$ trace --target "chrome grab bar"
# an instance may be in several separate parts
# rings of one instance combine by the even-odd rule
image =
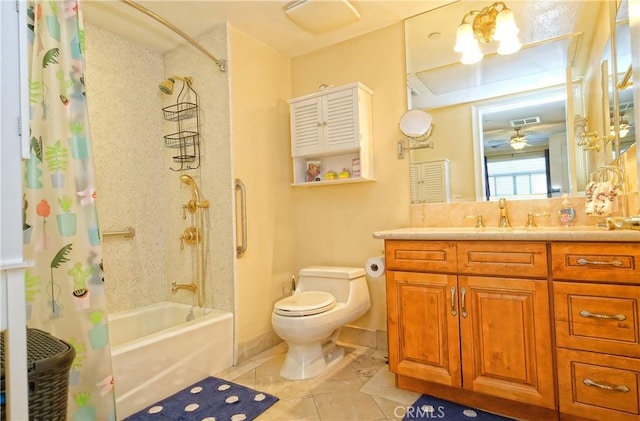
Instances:
[[[240,191],[241,197],[241,213],[242,235],[242,243],[236,247],[236,253],[238,258],[243,256],[247,249],[247,224],[246,201],[246,188],[244,184],[240,179],[236,178],[235,181],[235,189]]]
[[[120,235],[126,238],[133,238],[135,235],[135,230],[133,227],[129,226],[125,226],[123,230],[117,231],[106,231],[102,232],[102,236],[113,236]]]

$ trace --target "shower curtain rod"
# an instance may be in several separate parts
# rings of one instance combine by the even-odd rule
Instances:
[[[159,22],[183,38],[214,61],[221,71],[226,72],[226,60],[218,59],[214,56],[193,38],[170,22],[141,5],[131,0],[120,0],[124,3],[134,8]]]

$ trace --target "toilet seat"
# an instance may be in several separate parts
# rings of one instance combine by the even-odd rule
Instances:
[[[274,313],[282,316],[295,317],[309,316],[325,312],[336,306],[336,300],[334,296],[326,292],[318,291],[308,291],[296,293],[277,302],[274,306]]]

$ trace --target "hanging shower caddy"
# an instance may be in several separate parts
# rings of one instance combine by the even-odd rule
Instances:
[[[175,122],[178,130],[174,133],[164,136],[165,146],[169,148],[176,149],[178,153],[172,157],[175,164],[179,164],[177,168],[169,167],[172,171],[181,171],[195,169],[200,166],[199,111],[198,95],[192,86],[192,77],[179,78],[182,82],[182,87],[176,99],[176,103],[162,109],[164,118],[167,121]]]

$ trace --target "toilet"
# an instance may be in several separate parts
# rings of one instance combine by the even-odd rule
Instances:
[[[288,343],[288,351],[279,375],[287,379],[300,380],[316,377],[324,373],[344,356],[344,349],[336,344],[337,337],[342,326],[362,316],[371,306],[364,268],[313,266],[301,270],[294,294],[275,303],[272,315],[272,326],[277,335]]]

